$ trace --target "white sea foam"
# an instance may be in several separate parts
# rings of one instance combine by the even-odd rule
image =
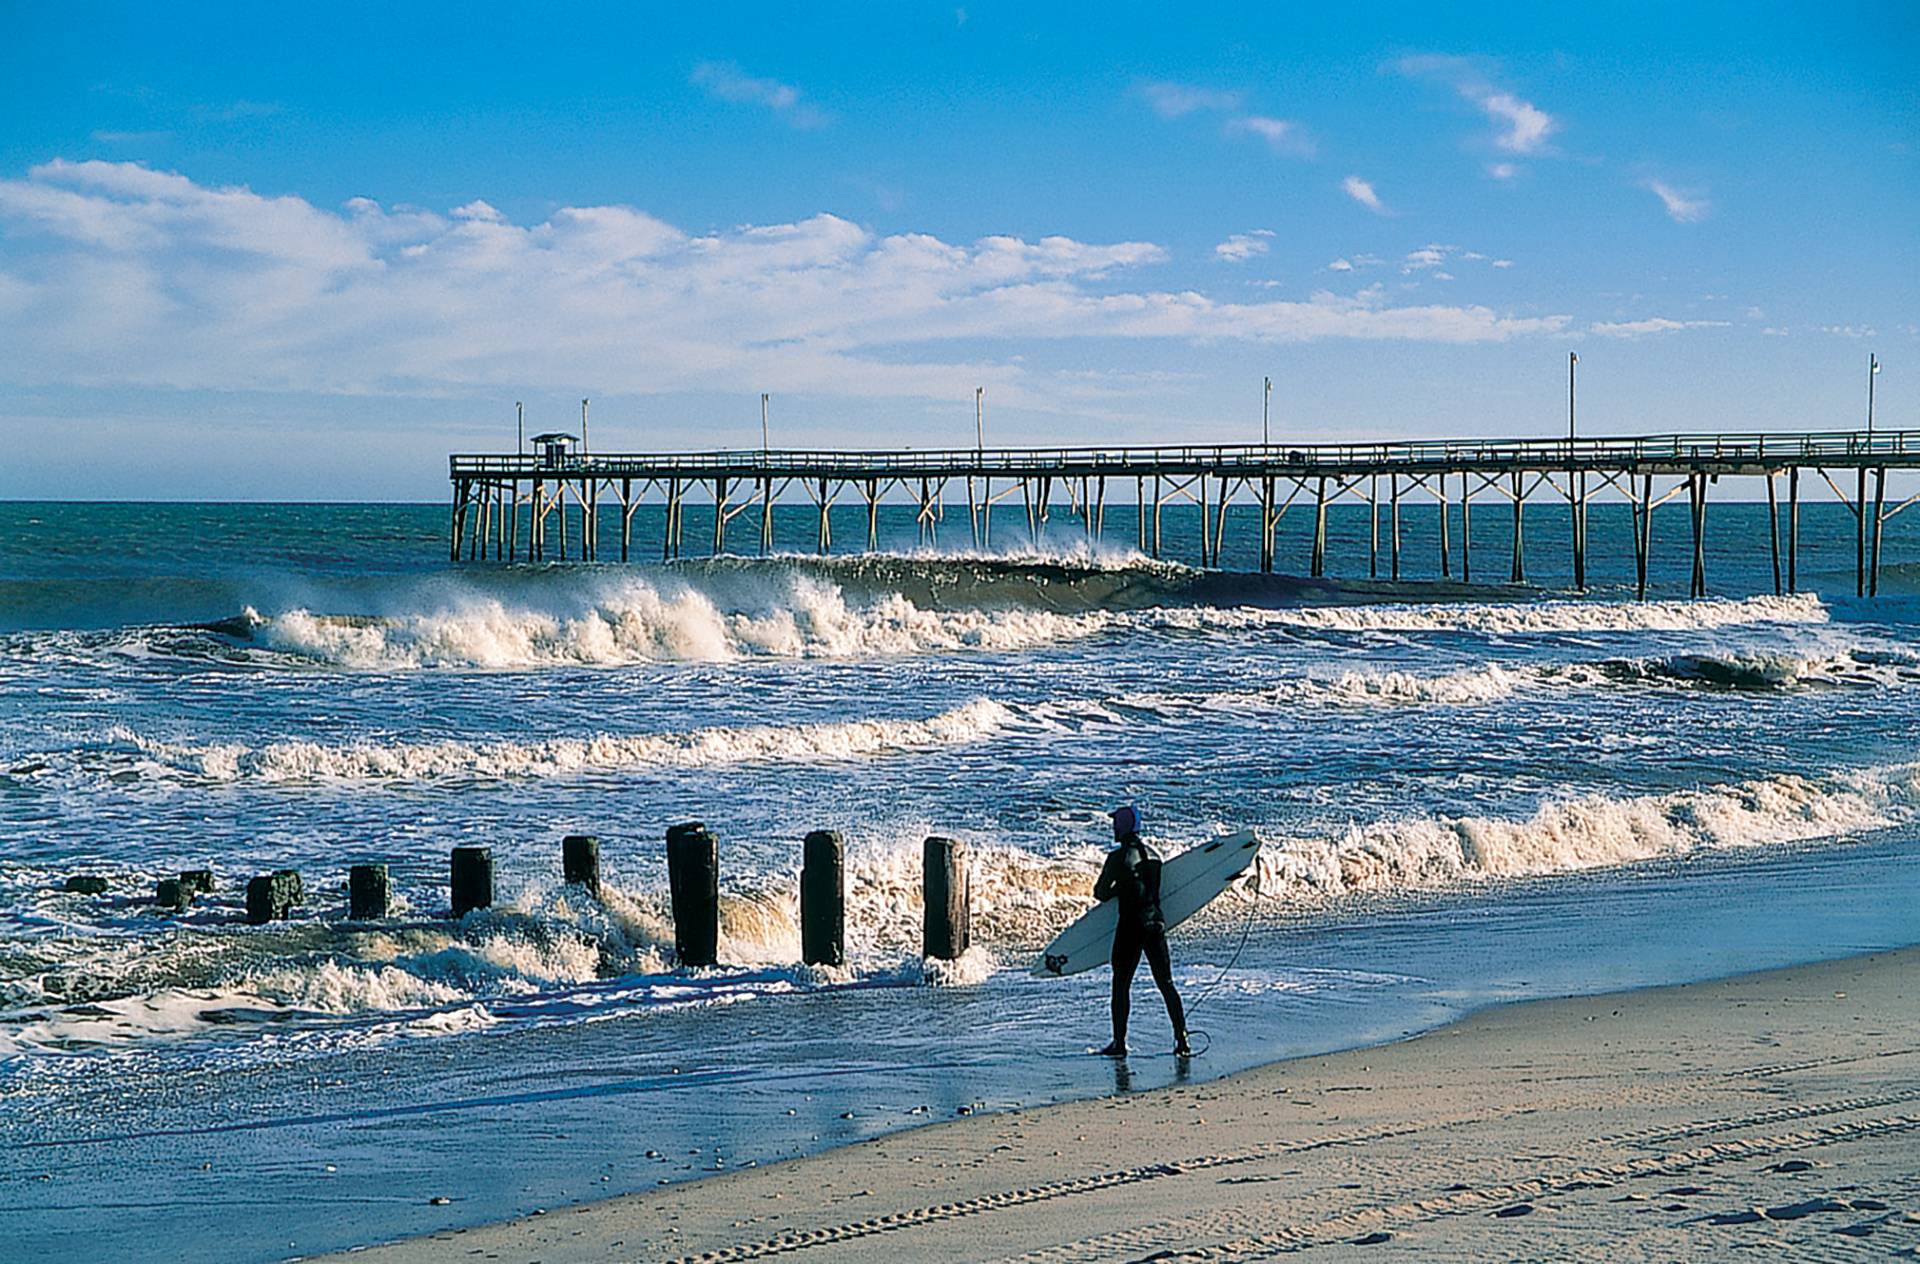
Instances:
[[[141,754],[146,775],[161,777],[184,775],[218,781],[412,780],[532,776],[651,767],[706,767],[742,763],[823,762],[969,743],[988,738],[1019,721],[1012,709],[982,698],[923,719],[871,719],[791,725],[719,726],[674,733],[557,738],[527,742],[408,741],[330,745],[306,741],[282,741],[255,747],[238,744],[193,744],[155,740],[121,726],[109,738]]]
[[[1683,631],[1765,623],[1826,623],[1829,611],[1813,593],[1794,596],[1644,603],[1556,600],[1538,602],[1346,605],[1289,609],[1168,608],[1135,616],[1141,620],[1166,626],[1200,629],[1286,627],[1349,632],[1416,632],[1455,631],[1500,635],[1572,632]]]
[[[1285,839],[1263,852],[1261,886],[1269,895],[1300,898],[1442,887],[1481,880],[1558,874],[1684,855],[1701,850],[1747,847],[1845,837],[1910,819],[1920,801],[1920,764],[1822,777],[1788,775],[1663,794],[1631,797],[1588,796],[1548,802],[1526,819],[1432,816],[1358,824],[1333,837]]]
[[[1541,686],[1549,678],[1543,669],[1487,664],[1454,672],[1429,675],[1405,671],[1347,671],[1331,677],[1307,677],[1256,690],[1236,690],[1195,693],[1138,692],[1112,698],[1112,705],[1169,714],[1199,709],[1254,710],[1287,705],[1329,705],[1367,708],[1428,705],[1465,706],[1498,702],[1523,689]]]

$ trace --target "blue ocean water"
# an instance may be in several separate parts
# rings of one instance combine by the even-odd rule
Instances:
[[[0,956],[0,1239],[41,1256],[265,1260],[482,1220],[781,1157],[955,1113],[1143,1087],[1413,1032],[1492,1001],[1696,978],[1920,941],[1914,818],[1920,807],[1920,517],[1889,522],[1879,599],[1855,598],[1855,519],[1839,505],[1803,509],[1798,594],[1775,597],[1764,505],[1715,503],[1708,526],[1709,599],[1684,601],[1690,549],[1684,508],[1656,515],[1651,601],[1635,602],[1627,507],[1593,508],[1589,592],[1570,593],[1565,513],[1528,509],[1528,588],[1506,585],[1510,519],[1477,505],[1467,584],[1456,504],[1444,581],[1434,509],[1404,510],[1402,580],[1369,579],[1365,509],[1335,507],[1327,583],[1256,576],[1253,510],[1230,515],[1220,570],[1196,570],[1197,516],[1170,510],[1163,562],[1139,556],[1131,509],[1110,509],[1101,541],[1061,511],[1034,541],[1015,512],[995,516],[995,550],[971,550],[963,511],[922,541],[909,507],[883,507],[884,554],[810,558],[811,511],[785,507],[772,559],[452,566],[443,506],[0,504]],[[1105,1040],[1104,975],[1037,981],[1026,962],[1087,900],[1110,805],[1138,801],[1169,850],[1249,826],[1267,841],[1250,881],[1176,936],[1177,973],[1211,1045],[1190,1067],[1164,1057],[1165,1019],[1145,988],[1135,1003],[1137,1057],[1121,1067],[1083,1054]],[[697,818],[722,839],[724,966],[708,973],[672,969],[662,832]],[[800,968],[794,881],[802,835],[824,826],[850,840],[849,968]],[[919,962],[918,843],[935,832],[972,847],[977,948],[962,963],[930,970]],[[495,848],[501,897],[493,911],[445,919],[447,850],[478,841]],[[238,915],[246,877],[285,865],[304,872],[311,901],[292,922],[252,929]],[[402,910],[378,925],[346,924],[345,869],[363,859],[390,863]],[[559,838],[599,834],[609,883],[602,902],[560,886]],[[221,887],[179,917],[151,907],[155,880],[210,865]],[[1280,569],[1304,571],[1310,515],[1295,510],[1281,528]],[[658,551],[657,509],[635,516],[636,554]],[[101,897],[61,891],[75,873],[107,878]],[[206,1210],[230,1202],[266,1210],[244,1225]],[[854,507],[835,539],[865,537]]]

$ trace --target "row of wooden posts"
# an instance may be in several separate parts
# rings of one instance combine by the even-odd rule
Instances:
[[[702,822],[670,826],[665,836],[676,959],[681,966],[702,967],[719,963],[719,843]],[[845,842],[839,831],[819,830],[805,835],[799,889],[803,963],[839,967],[845,962]],[[970,945],[970,884],[966,844],[952,838],[930,836],[923,842],[923,948],[925,957],[949,960],[962,956]],[[490,846],[470,845],[452,848],[449,865],[450,912],[454,918],[492,906],[495,894],[495,861]],[[298,871],[280,870],[251,879],[247,888],[247,920],[254,925],[284,919],[306,898]],[[349,919],[359,921],[383,919],[391,913],[391,888],[387,864],[354,864],[349,871]],[[601,887],[599,838],[591,835],[567,835],[562,841],[563,882],[599,897]],[[184,876],[160,883],[162,904],[184,881]]]

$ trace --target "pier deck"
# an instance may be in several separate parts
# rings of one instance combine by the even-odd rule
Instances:
[[[1704,542],[1709,486],[1725,475],[1765,479],[1777,592],[1796,587],[1801,475],[1810,472],[1825,482],[1858,520],[1858,592],[1877,593],[1883,524],[1920,497],[1886,505],[1887,471],[1920,469],[1920,430],[1689,434],[1565,439],[1469,439],[1337,444],[1208,445],[857,451],[735,450],[646,453],[455,454],[451,458],[453,560],[567,558],[569,504],[579,524],[577,557],[597,558],[602,511],[619,512],[622,561],[630,554],[633,514],[650,495],[667,510],[659,557],[680,557],[688,497],[713,505],[713,553],[726,552],[727,526],[742,513],[758,510],[760,550],[771,550],[775,506],[798,487],[816,515],[818,550],[833,548],[831,508],[845,497],[865,505],[868,549],[878,548],[878,505],[896,493],[915,506],[921,541],[934,541],[951,499],[962,490],[973,544],[990,545],[993,506],[1018,495],[1028,533],[1036,539],[1064,491],[1067,511],[1093,539],[1103,536],[1110,481],[1137,507],[1137,547],[1161,556],[1162,512],[1168,504],[1191,503],[1201,512],[1200,564],[1218,564],[1231,503],[1257,505],[1261,570],[1274,569],[1275,532],[1290,507],[1311,505],[1315,518],[1309,575],[1325,574],[1327,506],[1346,498],[1368,504],[1372,517],[1369,574],[1379,575],[1383,508],[1388,520],[1388,568],[1399,578],[1402,497],[1413,495],[1439,506],[1441,574],[1453,574],[1446,510],[1456,490],[1465,520],[1476,497],[1509,506],[1512,517],[1510,581],[1526,582],[1524,507],[1538,498],[1568,505],[1575,586],[1585,587],[1588,506],[1593,496],[1610,487],[1632,505],[1638,588],[1644,598],[1653,510],[1685,494],[1694,543],[1691,593],[1705,595]],[[1463,538],[1459,554],[1462,578],[1471,578],[1471,558]],[[1787,485],[1784,507],[1776,483],[1784,473]]]

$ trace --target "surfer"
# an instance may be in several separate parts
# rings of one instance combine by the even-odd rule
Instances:
[[[1176,1039],[1175,1055],[1191,1056],[1182,1004],[1173,982],[1160,899],[1161,860],[1139,836],[1139,811],[1129,804],[1111,812],[1116,846],[1107,856],[1093,892],[1097,901],[1118,900],[1118,918],[1110,959],[1113,972],[1111,1004],[1113,1040],[1101,1053],[1113,1057],[1126,1056],[1131,983],[1143,952],[1164,1000]]]

